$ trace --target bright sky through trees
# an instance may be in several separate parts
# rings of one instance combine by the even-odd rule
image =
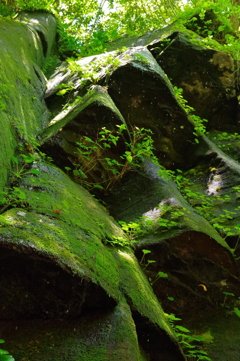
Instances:
[[[220,17],[225,27],[233,27],[235,31],[238,30],[240,15],[240,0],[213,0],[215,1],[204,0],[101,0],[0,0],[0,15],[13,15],[22,10],[37,10],[42,9],[53,12],[58,19],[60,36],[62,40],[62,48],[71,52],[75,51],[76,55],[84,56],[104,52],[108,43],[120,37],[124,34],[128,34],[128,36],[140,36],[146,32],[161,28],[169,23],[173,21],[191,17],[197,13],[204,14],[205,10],[213,8],[215,13]]]

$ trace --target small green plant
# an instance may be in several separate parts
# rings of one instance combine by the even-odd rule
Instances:
[[[74,90],[74,84],[73,86],[70,82],[69,84],[61,84],[56,87],[56,89],[59,89],[57,93],[55,94],[61,96],[62,96],[71,91]]]
[[[147,260],[147,261],[144,266],[143,269],[144,270],[146,270],[149,265],[157,262],[154,260]]]
[[[151,285],[153,285],[158,279],[163,278],[168,278],[168,274],[164,272],[160,271],[157,273],[157,275],[154,280],[151,281]]]
[[[106,238],[103,243],[108,245],[120,247],[126,247],[128,248],[133,246],[134,244],[134,240],[131,240],[126,237],[127,238],[113,236],[110,240],[110,238]]]
[[[30,205],[26,201],[26,195],[24,191],[24,188],[19,186],[19,182],[24,176],[29,174],[34,175],[39,175],[42,173],[33,166],[34,162],[42,158],[47,161],[51,161],[50,157],[46,156],[46,154],[40,151],[37,153],[21,153],[18,157],[12,156],[13,169],[11,173],[11,185],[4,190],[0,192],[0,202],[1,212],[5,211],[8,207],[15,207],[19,206],[23,207],[27,207]],[[23,151],[24,145],[19,145],[19,149]],[[30,147],[30,144],[25,144],[25,147]],[[32,182],[34,182],[35,178],[31,178]],[[30,150],[33,152],[33,149]]]
[[[143,265],[145,261],[145,257],[146,255],[151,253],[151,251],[146,249],[143,249],[142,252],[143,253],[142,257],[140,261],[140,264]]]
[[[189,120],[193,123],[195,131],[195,132],[192,133],[196,136],[195,141],[195,143],[199,143],[198,137],[206,133],[206,128],[204,124],[204,123],[208,122],[208,120],[200,118],[200,117],[194,114],[195,109],[193,107],[189,106],[187,100],[183,98],[182,92],[183,94],[183,89],[181,88],[177,88],[175,85],[173,89],[174,89],[175,95],[179,103],[185,111],[187,113]]]
[[[43,73],[47,76],[49,73],[55,69],[59,62],[59,58],[55,55],[50,57],[49,57],[48,61],[44,63],[43,67],[42,68]]]
[[[201,343],[204,343],[204,337],[201,336],[203,335],[192,335],[189,329],[186,328],[180,325],[176,325],[176,321],[181,321],[181,319],[176,317],[172,314],[165,314],[169,321],[183,350],[185,356],[191,360],[193,359],[197,361],[203,361],[201,360],[210,361],[212,360],[208,357],[206,350],[205,352],[201,347]]]
[[[30,173],[33,174],[40,174],[40,171],[34,168],[28,168],[28,165],[32,164],[38,158],[33,154],[29,153],[27,154],[20,154],[20,157],[18,158],[14,156],[13,155],[12,160],[15,165],[15,169],[12,173],[14,177],[14,180],[17,179],[24,177],[22,176]]]
[[[79,62],[69,58],[67,61],[68,61],[68,66],[70,70],[79,74],[82,78],[90,80],[92,84],[96,84],[103,76],[104,75],[109,75],[121,64],[121,60],[117,58],[117,52],[115,52],[110,54],[106,53],[93,59],[93,61],[88,63],[89,64],[83,65],[79,64]]]
[[[9,352],[3,349],[0,349],[0,361],[15,361],[15,358],[14,360],[13,356],[10,355]],[[0,340],[0,344],[5,343],[5,341],[1,339]]]
[[[237,132],[233,133],[221,132],[213,137],[213,141],[217,144],[217,146],[225,152],[230,154],[233,159],[238,160],[238,156],[235,152],[240,140],[240,136]]]
[[[0,204],[2,207],[1,212],[3,212],[6,208],[11,207],[16,207],[21,204],[21,205],[25,205],[26,197],[26,196],[23,190],[19,187],[13,187],[9,188],[5,191],[0,192]]]
[[[135,55],[134,53],[134,60],[136,60],[142,63],[149,64],[149,61],[146,56],[145,56],[141,54],[136,53]]]
[[[230,297],[234,297],[236,296],[232,293],[227,292],[223,292],[224,297],[223,302],[224,303],[219,304],[223,307],[230,308],[228,307],[230,306],[226,305],[227,301],[229,298]]]
[[[141,225],[139,223],[135,222],[133,222],[127,223],[123,221],[119,221],[118,223],[119,223],[122,229],[128,236],[130,240],[134,240],[142,233],[141,229]]]
[[[144,249],[142,250],[143,254],[142,257],[140,261],[140,264],[143,268],[143,270],[147,270],[145,269],[151,264],[156,262],[157,261],[147,259],[147,261],[145,256],[148,254],[151,254],[151,251],[149,250]],[[150,281],[151,283],[151,278]]]
[[[125,124],[121,124],[116,131],[111,131],[103,127],[98,134],[96,141],[86,136],[82,138],[81,142],[76,142],[77,150],[76,154],[78,163],[74,163],[75,167],[73,174],[83,185],[90,189],[95,188],[110,190],[113,188],[117,181],[121,179],[128,171],[137,169],[140,165],[139,161],[143,157],[150,157],[154,160],[153,149],[153,141],[151,137],[151,131],[144,128],[133,127],[131,134],[130,132],[131,140],[130,142],[125,141],[122,132],[127,130]],[[106,178],[100,182],[95,181],[91,182],[88,177],[94,169],[99,163],[105,170]],[[112,151],[119,146],[117,145],[121,138],[124,142],[126,150],[115,158],[108,156],[110,150]],[[69,167],[65,170],[70,171]]]
[[[235,314],[238,317],[240,317],[240,297],[235,298],[235,294],[226,292],[223,292],[224,298],[223,303],[219,304],[223,307],[227,309],[227,312],[225,312],[229,315]],[[228,302],[230,296],[230,302]]]

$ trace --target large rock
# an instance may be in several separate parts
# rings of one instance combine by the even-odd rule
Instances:
[[[1,54],[3,67],[0,77],[3,84],[0,102],[4,124],[0,148],[2,156],[1,177],[1,210],[0,223],[1,271],[0,326],[2,337],[7,338],[14,356],[19,359],[32,358],[34,345],[34,359],[111,360],[185,360],[182,351],[160,303],[166,311],[185,318],[204,317],[222,305],[224,292],[231,293],[233,311],[238,304],[239,290],[239,261],[233,255],[238,253],[239,223],[239,165],[237,152],[232,150],[228,142],[238,144],[238,134],[229,135],[226,131],[237,131],[237,91],[234,87],[234,63],[230,55],[206,47],[200,37],[193,39],[187,29],[178,31],[173,26],[146,35],[138,39],[129,39],[128,49],[61,63],[47,80],[43,73],[55,52],[55,20],[51,15],[42,13],[30,14],[24,13],[19,16],[17,21],[1,20],[3,50]],[[137,172],[130,172],[108,186],[112,176],[106,164],[106,157],[118,163],[130,143],[134,127],[151,129],[158,164],[142,154],[137,161]],[[94,163],[79,153],[79,142],[86,146],[86,138],[92,144],[97,142],[101,128],[106,127],[114,135],[121,124],[127,127],[115,147],[103,150]],[[203,135],[196,129],[192,118],[179,101],[172,84],[182,86],[184,94],[199,115],[209,119],[210,136]],[[87,166],[88,184],[103,185],[109,192],[101,196],[113,217],[123,223],[126,233],[82,185],[82,179],[74,174]],[[22,352],[22,343],[29,346]],[[51,337],[51,346],[45,347]],[[175,175],[170,171],[179,168]]]
[[[201,38],[192,38],[187,34],[180,32],[174,32],[169,36],[158,42],[153,43],[149,47],[158,62],[168,76],[172,79],[172,83],[184,90],[183,95],[188,100],[190,105],[196,110],[197,115],[209,121],[207,126],[210,130],[213,128],[219,130],[232,131],[236,130],[238,115],[238,104],[235,85],[237,80],[235,70],[234,60],[229,54],[201,46]]]
[[[11,158],[15,154],[17,145],[19,139],[26,142],[30,142],[38,132],[42,131],[47,124],[49,119],[49,112],[43,99],[46,86],[46,80],[40,69],[44,62],[43,52],[40,38],[35,30],[17,21],[1,18],[1,59],[2,69],[0,73],[1,88],[0,101],[0,107],[1,113],[0,126],[2,130],[0,149],[1,156],[0,177],[0,189],[2,189],[8,178],[9,172],[11,168]]]
[[[16,359],[33,358],[33,349],[26,346],[23,353],[21,344],[34,345],[34,359],[39,359],[100,360],[128,360],[144,361],[150,358],[156,360],[163,357],[176,361],[185,359],[172,328],[129,245],[129,239],[119,226],[100,204],[83,188],[71,180],[67,174],[49,162],[49,157],[40,151],[36,135],[41,134],[55,142],[62,126],[63,137],[58,142],[67,156],[74,141],[69,134],[72,130],[76,116],[80,121],[76,123],[76,140],[84,130],[82,117],[94,113],[98,117],[98,107],[102,116],[101,125],[105,126],[104,117],[109,116],[108,124],[124,123],[124,119],[109,96],[97,86],[95,93],[69,109],[67,116],[59,107],[60,115],[47,126],[50,114],[43,97],[47,80],[40,69],[51,55],[54,48],[54,37],[55,21],[49,14],[21,14],[20,21],[1,20],[1,26],[10,39],[2,35],[4,50],[1,54],[3,67],[0,77],[4,79],[9,74],[8,85],[4,89],[2,104],[5,124],[1,145],[3,174],[1,188],[5,187],[1,195],[0,238],[1,255],[0,280],[1,293],[0,304],[0,329]],[[44,348],[50,337],[52,346]],[[21,34],[19,45],[16,34]],[[155,345],[156,336],[161,341]],[[91,129],[96,128],[96,122]]]

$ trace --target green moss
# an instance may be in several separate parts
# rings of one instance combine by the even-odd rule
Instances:
[[[125,237],[120,227],[107,215],[106,211],[87,191],[70,180],[64,173],[53,166],[39,163],[38,167],[42,172],[41,178],[26,176],[23,182],[24,187],[20,188],[26,193],[26,201],[29,205],[27,210],[15,208],[5,212],[2,216],[9,226],[3,225],[0,229],[1,240],[8,240],[22,246],[24,245],[55,259],[63,268],[71,268],[72,272],[91,278],[93,282],[98,283],[114,298],[118,298],[118,290],[119,278],[117,266],[113,258],[101,241],[115,237]],[[54,179],[58,179],[57,183]]]
[[[124,292],[131,300],[134,306],[138,311],[139,313],[148,318],[151,322],[156,324],[168,334],[171,338],[175,338],[174,334],[165,316],[160,304],[155,295],[146,277],[142,271],[137,260],[134,255],[131,251],[124,250],[120,250],[116,251],[113,251],[113,255],[117,262],[119,268],[120,278],[120,285]]]
[[[170,338],[174,339],[173,333],[165,317],[161,307],[138,263],[132,252],[126,249],[117,250],[111,247],[104,246],[103,241],[112,237],[124,237],[122,230],[88,192],[80,186],[71,181],[65,173],[53,166],[37,161],[34,166],[41,172],[41,176],[31,175],[25,175],[22,181],[21,188],[26,195],[25,204],[28,209],[14,208],[7,211],[1,217],[0,237],[2,242],[23,252],[29,252],[46,257],[72,273],[88,279],[99,285],[112,297],[119,302],[119,308],[109,326],[104,332],[110,332],[104,337],[111,346],[106,352],[106,347],[99,343],[88,351],[88,338],[78,342],[83,342],[81,360],[118,360],[122,351],[124,360],[125,353],[139,354],[135,326],[130,316],[129,306],[124,302],[121,290],[125,293],[138,312],[148,318],[152,323],[156,324],[168,334]],[[118,320],[114,319],[118,314]],[[59,210],[58,214],[53,212]]]
[[[2,130],[1,136],[0,151],[1,156],[0,163],[0,191],[6,182],[11,166],[11,159],[15,151],[16,146],[19,141],[19,137],[32,138],[41,130],[46,123],[48,116],[48,112],[46,107],[42,100],[44,88],[43,79],[39,79],[38,67],[43,61],[41,44],[36,32],[21,23],[1,17],[0,22],[1,44],[0,63],[1,61],[0,78],[0,107],[1,113],[0,126]]]
[[[1,113],[0,122],[1,135],[0,150],[0,192],[2,191],[4,187],[7,182],[11,167],[11,159],[14,154],[14,149],[16,146],[16,140],[13,133],[13,130],[10,123],[6,113],[2,111]]]
[[[32,322],[25,322],[23,326],[18,322],[21,332],[11,331],[12,341],[8,342],[8,346],[15,358],[21,360],[25,358],[31,361],[38,361],[42,360],[46,361],[53,360],[58,361],[63,360],[80,361],[137,361],[146,359],[139,355],[138,341],[134,324],[129,307],[125,301],[121,301],[119,305],[112,310],[101,310],[101,312],[93,312],[83,316],[79,319],[70,320],[66,321],[62,320],[36,320]]]
[[[43,44],[43,50],[45,59],[45,63],[55,51],[56,43],[56,37],[57,25],[56,18],[52,15],[45,12],[39,11],[40,12],[34,11],[36,12],[22,12],[18,15],[17,20],[31,28],[41,34],[42,39],[44,39]],[[42,59],[41,62],[42,64]]]

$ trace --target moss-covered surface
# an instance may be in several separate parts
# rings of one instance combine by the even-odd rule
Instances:
[[[17,20],[31,28],[32,28],[33,32],[37,32],[41,42],[45,66],[49,59],[52,55],[53,56],[56,51],[56,40],[57,22],[55,18],[52,14],[47,14],[49,13],[38,11],[40,12],[22,12],[18,15]]]
[[[120,278],[121,287],[126,295],[130,299],[134,309],[138,310],[140,314],[146,317],[152,322],[157,324],[161,328],[167,331],[173,338],[175,337],[171,328],[158,301],[153,293],[150,285],[146,277],[142,272],[138,262],[133,253],[126,250],[119,250],[112,253],[117,262],[119,268]],[[134,288],[131,286],[134,285]]]
[[[54,360],[93,361],[142,361],[146,360],[144,354],[140,352],[134,323],[132,319],[129,307],[125,302],[121,302],[119,305],[111,310],[104,310],[100,313],[96,311],[85,315],[80,318],[66,321],[57,319],[53,320],[45,320],[23,321],[19,322],[16,328],[16,321],[6,322],[1,324],[0,329],[6,340],[6,345],[14,357],[20,361],[26,360],[31,361],[50,360]]]
[[[14,134],[15,136],[14,131],[9,121],[9,119],[7,115],[4,111],[1,111],[0,123],[1,131],[4,140],[0,143],[0,152],[1,156],[0,165],[1,163],[0,170],[0,192],[1,192],[8,181],[9,173],[10,175],[11,164],[11,160],[14,154],[14,150],[17,144]],[[0,96],[0,104],[2,99]]]
[[[227,307],[219,310],[216,310],[206,314],[205,317],[195,319],[191,318],[186,320],[186,326],[192,331],[194,335],[198,335],[203,337],[203,347],[207,352],[212,361],[239,361],[239,336],[240,318],[236,316],[233,310],[233,305],[229,304],[226,304]],[[229,295],[229,300],[231,297]]]
[[[112,219],[108,217],[106,211],[91,197],[87,191],[73,182],[61,171],[55,167],[41,163],[37,165],[42,174],[40,178],[32,176],[24,178],[24,187],[21,188],[26,194],[27,209],[22,210],[17,208],[11,209],[2,215],[9,225],[1,228],[1,232],[2,241],[7,239],[14,243],[22,245],[27,245],[31,244],[36,251],[58,260],[57,262],[77,273],[83,276],[91,277],[94,282],[102,284],[106,291],[115,298],[117,298],[118,272],[114,261],[109,253],[105,250],[102,242],[113,237],[125,237],[122,231]]]
[[[11,347],[9,349],[19,361],[48,360],[116,361],[185,360],[160,302],[167,311],[183,315],[188,311],[188,317],[205,317],[206,312],[219,307],[225,289],[233,294],[233,305],[238,305],[239,290],[238,261],[234,259],[230,244],[238,252],[239,230],[238,188],[231,188],[239,182],[239,164],[220,150],[204,136],[198,146],[195,141],[194,126],[175,96],[172,85],[166,74],[174,76],[174,84],[183,86],[191,105],[196,103],[199,109],[206,104],[213,117],[212,126],[216,123],[216,114],[223,116],[236,109],[235,91],[228,92],[227,88],[233,83],[233,62],[230,56],[200,46],[188,36],[169,28],[138,39],[136,44],[143,46],[112,54],[94,76],[84,73],[84,68],[91,71],[104,55],[78,60],[79,70],[66,70],[67,64],[63,63],[51,77],[48,90],[45,95],[46,80],[41,71],[54,50],[56,23],[50,14],[39,14],[35,16],[23,14],[17,19],[23,22],[0,19],[2,49],[0,57],[3,65],[0,75],[1,145],[0,190],[8,183],[7,204],[3,204],[0,220],[0,293],[0,332]],[[75,143],[85,136],[95,139],[102,126],[112,129],[125,122],[129,126],[149,128],[153,131],[154,146],[160,163],[171,169],[181,168],[180,172],[190,175],[195,183],[184,198],[171,177],[165,177],[158,165],[139,158],[141,176],[134,178],[131,173],[132,184],[122,182],[122,194],[120,187],[111,199],[117,220],[136,221],[142,216],[143,229],[135,250],[117,245],[118,241],[128,245],[128,237],[100,204],[86,191],[55,166],[46,163],[36,146],[36,135],[41,134],[40,142],[47,144],[46,150],[54,148],[56,165],[63,169],[75,154]],[[209,217],[191,197],[191,189],[215,197],[217,192],[227,194],[224,199],[216,197],[207,206],[221,224],[219,233]],[[21,176],[9,176],[13,155],[18,156],[20,139],[23,152],[29,153],[34,161],[25,165]],[[230,233],[234,231],[232,243],[226,239],[221,226],[228,222]],[[71,86],[62,97],[56,94],[65,81]],[[221,189],[213,182],[222,177],[230,178]],[[221,105],[226,100],[225,112],[213,113],[214,106]],[[236,129],[236,117],[231,117],[229,128]],[[206,71],[202,74],[197,64],[204,64]],[[111,56],[117,56],[117,65],[111,64]],[[128,235],[137,238],[130,226]],[[160,36],[167,37],[168,42],[161,42]],[[143,250],[147,248],[148,256],[144,258]],[[210,173],[206,170],[210,158]],[[29,148],[26,143],[34,143]],[[43,100],[46,95],[47,106]]]
[[[1,45],[1,51],[0,58],[1,62],[0,79],[1,87],[0,91],[1,131],[0,154],[1,154],[0,167],[1,170],[0,185],[1,190],[5,184],[11,168],[11,159],[16,150],[15,149],[20,138],[24,138],[30,141],[46,124],[49,113],[42,99],[45,87],[44,78],[39,75],[41,72],[39,67],[43,64],[43,56],[40,41],[36,32],[21,23],[7,19],[1,18],[0,21]]]
[[[159,304],[156,299],[132,252],[123,249],[118,251],[104,245],[107,238],[108,242],[126,238],[122,230],[106,212],[104,208],[84,189],[70,180],[67,175],[54,166],[41,162],[34,162],[34,168],[40,170],[40,175],[25,175],[19,187],[25,195],[24,203],[18,203],[25,208],[12,208],[1,215],[1,223],[0,234],[2,249],[2,269],[7,270],[6,262],[15,263],[15,268],[9,268],[9,273],[5,278],[8,284],[1,280],[1,286],[4,290],[4,298],[7,303],[5,315],[7,319],[12,317],[31,315],[43,317],[54,317],[58,314],[67,317],[81,314],[82,310],[96,307],[96,301],[91,301],[92,293],[99,302],[99,307],[106,307],[110,308],[115,304],[109,299],[119,302],[122,298],[122,289],[131,301],[130,303],[138,313],[148,319],[150,323],[156,324],[169,338],[171,344],[175,345],[176,352],[181,356],[181,352],[177,346],[174,335]],[[133,350],[138,348],[133,324],[129,320],[120,327],[117,320],[114,325],[122,340],[118,350],[114,345],[118,338],[109,341],[111,345],[110,356],[104,356],[106,351],[101,351],[101,345],[96,346],[96,352],[93,347],[90,353],[83,352],[83,360],[92,358],[92,360],[124,359],[128,353],[140,361],[139,351]],[[19,280],[16,289],[18,295],[13,303],[14,283],[18,273]],[[104,290],[105,294],[93,287],[92,283],[98,285]],[[69,288],[63,285],[68,284],[72,285],[71,296],[67,295]],[[36,286],[32,287],[32,279],[36,279]],[[124,315],[125,311],[117,311],[117,315]],[[129,331],[135,341],[125,334]],[[64,272],[73,276],[73,282]],[[28,267],[33,268],[30,276]],[[62,286],[58,285],[61,279]],[[24,293],[27,297],[24,301]],[[76,298],[79,297],[79,305]],[[125,304],[124,309],[129,308]]]

